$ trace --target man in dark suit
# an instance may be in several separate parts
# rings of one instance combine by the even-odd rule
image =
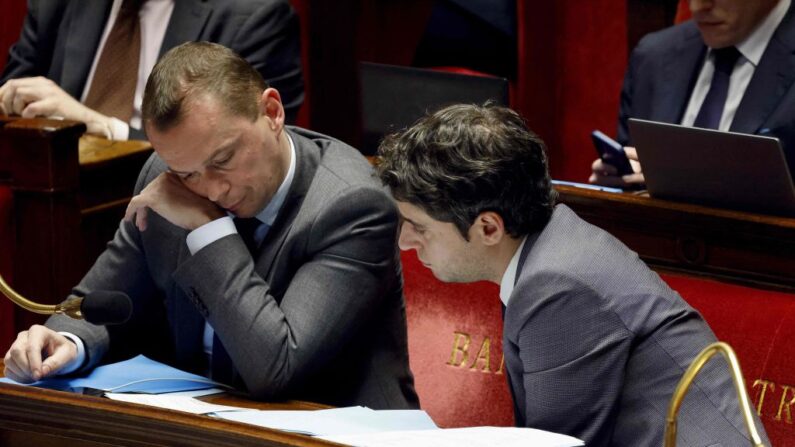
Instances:
[[[130,295],[135,307],[131,320],[120,326],[101,327],[59,316],[22,333],[5,356],[6,375],[18,381],[32,381],[51,374],[89,369],[101,363],[143,352],[181,368],[201,373],[209,370],[213,379],[236,385],[258,399],[291,398],[309,400],[337,406],[364,405],[374,408],[415,408],[419,405],[408,364],[405,312],[400,271],[396,250],[397,211],[388,194],[374,177],[370,165],[355,149],[327,136],[284,125],[284,112],[277,89],[269,88],[256,71],[241,58],[222,46],[204,42],[183,44],[166,54],[154,69],[147,84],[143,109],[146,131],[156,152],[143,168],[127,213],[114,239],[74,291],[80,295],[96,290],[118,290]]]
[[[187,41],[211,41],[227,46],[242,55],[272,86],[280,91],[289,122],[293,121],[304,96],[300,54],[299,20],[286,0],[29,0],[28,12],[19,41],[10,50],[7,64],[0,79],[0,113],[15,113],[24,116],[60,116],[86,122],[89,132],[117,139],[143,139],[140,112],[144,84],[157,58],[177,45]],[[101,69],[101,52],[110,47],[114,38],[113,27],[120,24],[125,8],[132,8],[138,22],[140,52],[113,64],[122,66],[135,80],[130,84],[104,80]],[[127,84],[132,89],[126,102],[133,108],[131,116],[102,108],[90,93],[98,84],[111,83],[113,91]],[[133,32],[131,28],[121,32],[127,36]]]
[[[555,205],[542,142],[514,111],[494,106],[457,105],[432,113],[407,130],[386,138],[380,148],[379,177],[390,187],[403,219],[399,240],[400,249],[416,250],[418,258],[443,282],[490,281],[500,285],[500,297],[505,306],[503,340],[505,366],[515,406],[516,424],[573,435],[591,446],[662,445],[667,407],[678,381],[697,354],[716,339],[702,317],[616,238],[582,220],[564,205]],[[726,362],[711,362],[696,380],[679,411],[678,446],[741,445],[749,443]]]
[[[795,15],[790,0],[731,0],[709,1],[691,0],[690,4],[693,20],[645,36],[632,53],[622,89],[617,140],[623,145],[629,145],[627,152],[635,167],[635,173],[619,178],[614,167],[595,159],[590,182],[613,186],[625,186],[644,183],[643,175],[628,132],[627,120],[631,117],[735,132],[775,136],[781,140],[791,173],[795,175],[795,93]],[[716,87],[722,59],[728,60],[722,102]],[[713,120],[706,119],[708,104],[718,108]],[[749,163],[753,162],[752,154],[749,154]]]

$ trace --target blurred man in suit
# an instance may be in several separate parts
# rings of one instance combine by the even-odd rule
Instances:
[[[583,439],[588,446],[637,445],[662,445],[667,406],[678,381],[695,356],[716,338],[702,318],[638,258],[636,254],[607,233],[581,220],[566,205],[555,205],[542,141],[528,129],[522,119],[510,109],[492,106],[455,105],[429,115],[409,129],[386,138],[380,148],[379,176],[391,189],[403,219],[399,240],[401,250],[416,250],[418,258],[443,282],[490,281],[500,285],[500,297],[505,307],[503,341],[505,365],[514,402],[517,424],[571,435]],[[726,362],[711,362],[686,397],[680,413],[678,429],[679,446],[740,445],[749,443]]]
[[[253,67],[227,48],[205,42],[184,44],[168,52],[155,67],[146,87],[143,108],[144,124],[155,152],[143,169],[125,217],[111,243],[73,292],[80,295],[96,290],[119,290],[129,295],[135,305],[131,320],[120,326],[99,327],[57,315],[21,334],[5,356],[6,375],[18,381],[31,381],[53,374],[88,370],[103,362],[142,353],[191,371],[209,372],[212,378],[248,391],[252,397],[262,399],[288,398],[315,401],[337,406],[363,405],[375,408],[417,408],[418,402],[408,364],[405,312],[399,263],[396,253],[397,210],[388,194],[374,177],[369,163],[355,149],[329,137],[298,128],[284,127],[284,111],[278,91],[269,87]]]
[[[611,186],[627,186],[644,183],[643,174],[630,138],[627,122],[630,117],[744,133],[774,136],[781,140],[791,174],[795,176],[795,95],[795,17],[790,0],[690,0],[691,20],[644,37],[632,53],[622,89],[617,140],[626,148],[636,173],[619,177],[614,167],[597,159],[592,166],[591,182]]]
[[[236,51],[255,67],[270,84],[281,92],[288,122],[292,122],[303,99],[303,87],[298,19],[287,0],[29,0],[28,12],[20,38],[10,50],[7,64],[0,79],[0,113],[34,116],[57,116],[85,122],[89,132],[119,140],[144,138],[141,122],[141,106],[145,81],[158,58],[177,45],[187,41],[209,41],[219,43]]]

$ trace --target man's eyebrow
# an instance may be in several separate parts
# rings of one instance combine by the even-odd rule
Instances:
[[[240,138],[239,135],[234,138],[224,143],[218,148],[205,160],[204,165],[211,164],[219,155],[232,149],[236,146]]]
[[[415,227],[423,227],[423,225],[418,223],[415,221],[401,214],[401,216],[402,220],[411,224]]]

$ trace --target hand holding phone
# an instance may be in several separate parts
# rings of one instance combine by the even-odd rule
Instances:
[[[615,167],[619,176],[623,176],[634,172],[623,148],[619,143],[598,130],[594,130],[591,135],[594,146],[602,161]]]

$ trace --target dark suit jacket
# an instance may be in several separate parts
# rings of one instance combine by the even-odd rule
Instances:
[[[682,24],[645,36],[633,51],[622,87],[617,140],[626,146],[632,144],[626,120],[631,117],[678,124],[683,116],[706,54],[706,47],[696,26],[691,20]],[[781,23],[773,35],[756,69],[738,108],[730,130],[743,133],[772,135],[780,139],[786,155],[791,174],[795,175],[795,88],[795,6],[791,6]]]
[[[606,232],[583,221],[564,205],[557,205],[550,221],[541,232],[529,237],[521,255],[515,287],[505,313],[504,332],[505,364],[514,398],[517,424],[564,433],[583,439],[588,446],[662,446],[667,408],[676,385],[695,356],[715,338],[703,318],[641,261],[636,254]],[[726,361],[714,358],[694,383],[681,406],[678,428],[678,446],[736,446],[749,444]],[[769,446],[763,429],[760,434]]]
[[[280,92],[288,118],[292,122],[304,96],[301,66],[299,25],[298,20],[287,0],[176,0],[159,55],[186,41],[209,41],[227,46],[242,56],[274,87]],[[0,85],[9,79],[34,76],[44,76],[54,81],[73,97],[80,98],[112,5],[112,0],[28,0],[28,11],[19,40],[10,48],[7,64],[0,78]],[[130,138],[143,138],[142,132],[131,129]]]
[[[352,147],[322,135],[295,128],[289,130],[297,151],[296,174],[282,209],[267,235],[256,260],[252,258],[239,235],[228,235],[191,256],[185,242],[188,232],[149,212],[147,231],[139,232],[133,224],[123,221],[113,240],[75,290],[79,295],[94,290],[121,290],[133,299],[134,312],[130,323],[106,328],[56,316],[47,321],[48,326],[74,333],[86,342],[88,361],[83,369],[142,352],[183,369],[201,373],[207,366],[202,347],[203,322],[208,321],[222,340],[247,390],[256,398],[269,399],[280,398],[303,399],[339,406],[364,405],[374,408],[417,408],[418,402],[408,364],[405,312],[399,261],[396,252],[397,211],[393,201],[374,176],[369,163]],[[164,171],[166,165],[154,154],[142,170],[136,192]]]

